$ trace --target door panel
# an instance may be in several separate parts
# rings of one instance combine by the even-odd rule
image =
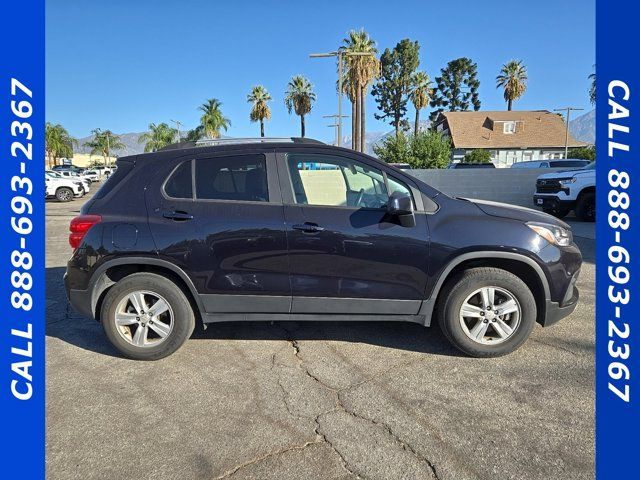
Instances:
[[[322,158],[317,155],[302,162],[299,154],[288,156],[283,154],[278,157],[281,185],[289,187],[288,196],[283,192],[290,261],[292,296],[292,313],[345,313],[416,314],[424,295],[427,277],[429,243],[425,213],[416,213],[416,226],[403,228],[397,219],[388,215],[385,208],[372,208],[387,201],[387,185],[377,185],[378,169],[370,165],[359,171],[359,160],[351,158]],[[295,169],[306,168],[306,161],[311,164],[325,163],[326,174],[304,174],[297,179]],[[333,163],[346,166],[349,171],[342,184],[339,173],[327,167]],[[363,171],[375,180],[348,178],[355,172]],[[298,228],[302,225],[318,226],[310,231]],[[317,205],[322,202],[322,194],[329,205]],[[354,192],[360,201],[353,200]]]
[[[287,247],[283,212],[273,154],[269,154],[256,164],[260,169],[266,167],[266,182],[263,170],[257,171],[255,162],[224,156],[197,158],[191,162],[193,199],[181,199],[162,194],[153,196],[148,192],[149,221],[160,256],[167,258],[187,272],[202,299],[207,312],[288,312],[291,298]],[[163,191],[157,181],[149,190]],[[172,185],[169,178],[164,190]]]

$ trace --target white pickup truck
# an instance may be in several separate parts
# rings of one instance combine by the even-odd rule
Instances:
[[[55,197],[58,201],[65,202],[73,200],[76,197],[82,197],[85,193],[84,184],[80,181],[76,181],[65,178],[58,177],[45,172],[46,198]]]
[[[559,218],[566,216],[573,209],[577,217],[584,221],[595,221],[595,161],[583,168],[575,170],[557,171],[540,175],[536,181],[536,190],[533,199],[535,205],[542,208],[545,213],[549,213]]]

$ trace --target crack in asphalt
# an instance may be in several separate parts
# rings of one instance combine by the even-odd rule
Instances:
[[[334,396],[335,406],[314,416],[302,415],[294,411],[289,403],[287,390],[278,376],[277,383],[282,395],[282,401],[288,413],[293,417],[311,420],[315,423],[314,432],[317,440],[305,442],[301,445],[295,445],[261,455],[228,470],[218,477],[217,480],[227,479],[243,469],[259,463],[275,456],[279,456],[290,451],[303,450],[309,446],[324,443],[329,446],[338,457],[344,470],[350,475],[356,478],[365,480],[369,478],[349,464],[343,453],[321,432],[320,419],[327,414],[341,411],[353,417],[367,422],[381,429],[399,445],[403,450],[408,452],[429,468],[436,480],[441,480],[437,470],[435,464],[398,436],[388,424],[369,418],[347,408],[342,401],[341,394],[362,385],[388,373],[394,369],[417,363],[423,359],[417,359],[390,367],[379,373],[363,380],[338,389],[326,384],[317,376],[311,372],[300,355],[300,343],[292,337],[292,333],[280,326],[286,333],[286,340],[292,348],[297,367],[307,376],[323,388],[331,392]],[[271,370],[275,369],[277,352],[272,354],[271,361]]]
[[[256,457],[255,458],[244,463],[234,467],[226,471],[215,479],[220,480],[228,478],[232,476],[242,469],[246,468],[250,466],[261,462],[269,458],[274,456],[278,456],[288,452],[298,450],[302,450],[308,447],[308,446],[321,443],[322,442],[316,441],[311,442],[306,442],[301,445],[296,445],[288,447]]]

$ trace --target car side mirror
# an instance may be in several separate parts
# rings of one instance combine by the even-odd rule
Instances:
[[[412,198],[407,193],[395,192],[390,195],[387,207],[387,213],[392,216],[397,217],[400,223],[404,227],[411,227],[415,226],[415,218]]]

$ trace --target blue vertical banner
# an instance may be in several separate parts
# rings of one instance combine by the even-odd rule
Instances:
[[[636,2],[632,0],[599,0],[597,6],[596,94],[597,182],[596,202],[597,208],[596,245],[596,478],[609,479],[638,478],[640,471],[638,460],[638,445],[640,441],[640,278],[640,76],[637,60],[639,43],[637,33],[640,17]]]
[[[1,119],[0,126],[0,218],[0,335],[0,434],[2,438],[0,453],[0,478],[15,479],[36,479],[45,477],[45,327],[44,176],[44,131],[45,127],[44,100],[44,0],[3,1],[0,32],[1,39],[0,100]]]

